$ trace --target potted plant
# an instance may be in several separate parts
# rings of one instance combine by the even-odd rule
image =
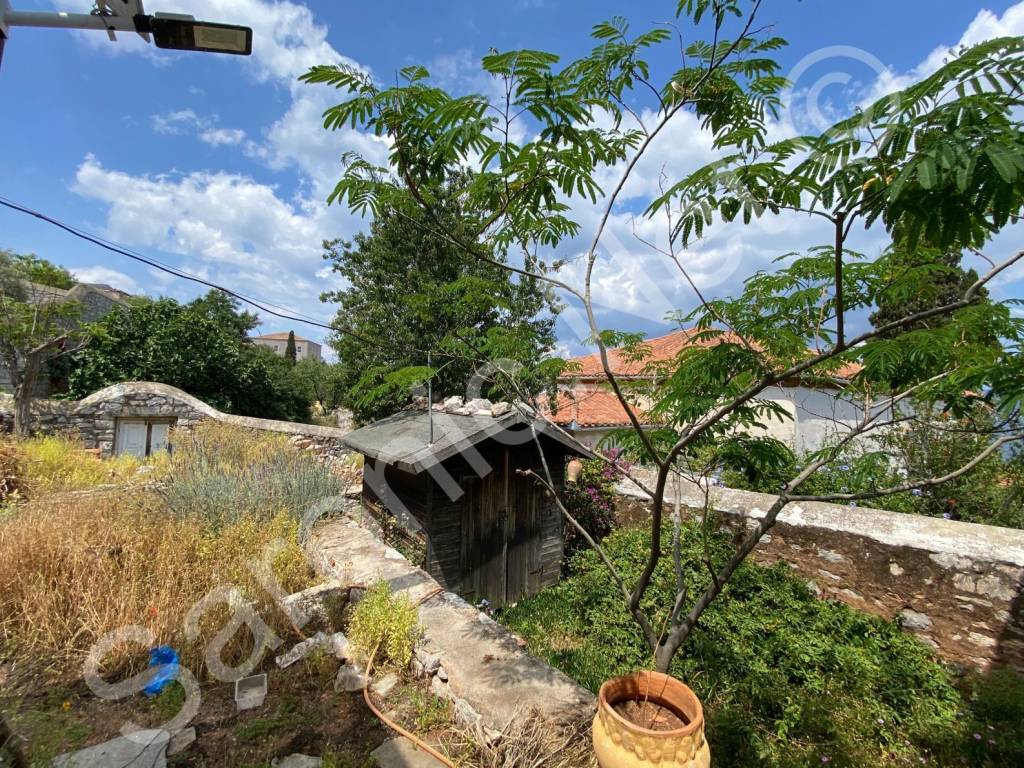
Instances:
[[[449,355],[481,360],[505,400],[530,404],[523,413],[549,415],[547,429],[559,429],[551,399],[543,385],[557,375],[570,385],[574,374],[603,378],[602,393],[579,381],[579,402],[610,392],[595,423],[629,423],[605,438],[641,465],[623,474],[650,499],[649,538],[640,571],[620,571],[566,503],[561,467],[549,468],[538,440],[538,469],[526,471],[549,493],[570,525],[600,557],[651,653],[654,669],[604,683],[593,738],[603,765],[708,765],[700,703],[684,683],[667,678],[674,658],[739,568],[791,503],[856,503],[950,483],[1024,435],[1016,415],[1024,388],[1024,331],[1005,302],[988,297],[985,286],[1024,259],[1024,251],[990,263],[981,276],[959,277],[948,255],[981,251],[1024,205],[1019,172],[1008,159],[1021,155],[1021,97],[1015,84],[1024,78],[1024,39],[987,40],[951,59],[918,83],[866,106],[817,136],[774,141],[771,129],[791,89],[772,56],[785,43],[758,20],[761,0],[685,0],[674,5],[686,28],[714,30],[711,41],[693,41],[685,27],[679,64],[665,78],[646,59],[652,48],[679,46],[674,30],[660,26],[634,36],[623,17],[594,26],[592,54],[563,65],[555,54],[530,49],[490,53],[482,59],[483,74],[501,86],[486,93],[451,94],[436,85],[425,67],[407,67],[393,86],[346,64],[313,67],[301,80],[334,86],[347,95],[324,113],[328,129],[361,129],[390,141],[390,167],[351,155],[330,198],[359,213],[415,203],[428,233],[446,226],[435,213],[444,180],[458,177],[459,225],[445,232],[449,245],[477,263],[503,267],[514,279],[541,282],[571,301],[597,354],[584,359],[510,365],[507,355],[537,348],[538,338],[521,325],[487,330],[487,344],[458,332],[445,339]],[[818,490],[822,473],[842,465],[843,452],[903,424],[911,399],[946,404],[959,416],[978,398],[1006,416],[1006,430],[984,430],[972,458],[948,472],[917,471],[863,490]],[[813,213],[826,243],[740,281],[726,268],[737,295],[701,291],[692,251],[713,226]],[[614,228],[643,208],[633,233],[655,259],[677,268],[688,308],[672,314],[681,327],[658,349],[636,334],[606,328],[622,284],[637,288],[652,309],[666,298],[656,280],[630,281],[644,270],[614,238]],[[712,495],[724,469],[771,481],[772,498],[738,532],[731,552],[700,557],[700,578],[687,578],[679,546],[683,481],[691,513],[706,532],[725,524]],[[771,423],[794,421],[794,411],[777,398],[786,389],[827,389],[836,409],[855,405],[832,441],[797,461],[789,445],[772,435]],[[655,155],[699,126],[720,155],[703,168],[683,172]],[[848,239],[873,224],[887,234],[888,246],[874,259],[849,251]],[[674,571],[675,598],[660,606],[647,599],[658,568]],[[679,727],[660,730],[661,716],[643,724],[652,702],[681,720]],[[948,127],[978,113],[977,101],[986,117],[963,130]],[[845,322],[873,311],[870,327]],[[596,456],[617,472],[619,458]],[[573,417],[563,435],[585,427]],[[421,381],[421,366],[406,369]],[[639,722],[626,717],[639,706]]]
[[[710,751],[705,739],[703,709],[699,699],[688,686],[668,675],[650,671],[641,671],[609,680],[600,687],[597,712],[593,726],[593,745],[600,765],[604,768],[651,766],[671,766],[679,768],[707,768],[710,764]]]

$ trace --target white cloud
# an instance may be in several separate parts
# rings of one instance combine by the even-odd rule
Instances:
[[[109,206],[105,234],[111,239],[128,245],[154,248],[185,257],[181,264],[185,270],[250,295],[259,296],[292,309],[326,319],[330,312],[314,300],[321,287],[315,273],[322,266],[321,241],[352,225],[338,219],[340,212],[317,206],[282,201],[272,187],[242,175],[219,172],[134,176],[106,168],[91,155],[78,168],[72,190]]]
[[[329,45],[326,29],[303,4],[262,0],[179,0],[176,9],[209,20],[250,25],[258,42],[250,59],[221,58],[223,66],[235,66],[256,82],[284,90],[290,99],[287,109],[259,135],[220,125],[218,118],[186,109],[152,117],[153,130],[168,134],[188,134],[214,146],[238,146],[273,172],[294,167],[301,178],[300,194],[285,198],[277,188],[243,175],[213,170],[183,174],[129,174],[104,166],[102,157],[87,157],[78,169],[73,189],[108,206],[107,230],[113,238],[182,255],[189,269],[255,295],[326,317],[330,312],[315,299],[327,280],[337,283],[320,260],[321,239],[349,235],[366,225],[339,208],[328,209],[323,202],[341,174],[341,154],[352,150],[378,164],[387,164],[388,140],[346,128],[330,133],[322,128],[322,111],[343,96],[329,87],[300,84],[296,78],[314,64],[357,64]],[[596,302],[609,309],[658,322],[671,310],[691,308],[697,299],[675,266],[662,254],[639,239],[666,248],[665,220],[646,220],[638,213],[660,190],[662,175],[676,181],[716,156],[709,137],[692,115],[682,114],[662,134],[638,164],[609,220],[592,282]],[[766,219],[747,227],[716,227],[680,257],[699,288],[711,295],[738,294],[744,279],[779,256],[829,239],[815,220],[793,214]],[[875,91],[891,90],[933,71],[950,49],[942,45],[909,72],[895,73],[869,53],[829,49],[812,63],[833,71],[798,82],[804,115],[813,122],[835,118],[839,103],[856,102]],[[495,81],[480,73],[478,57],[463,49],[435,58],[427,67],[443,85],[494,95]],[[957,42],[963,44],[1024,31],[1024,2],[999,15],[982,10]],[[599,207],[576,202],[573,213],[583,226],[582,238],[563,244],[558,255],[573,259],[563,272],[569,282],[582,285],[581,260],[602,214]],[[877,230],[859,236],[853,247],[872,253],[882,246],[883,234]],[[622,166],[598,174],[605,191],[616,185]],[[143,46],[123,41],[113,46],[100,35],[94,44],[138,52]],[[770,125],[773,139],[795,131],[790,122]],[[173,54],[149,51],[159,61],[173,61]],[[583,327],[566,322],[583,339],[590,333]],[[526,128],[518,126],[516,139],[526,136]],[[655,117],[648,111],[641,114],[646,123]]]
[[[185,109],[151,116],[151,125],[155,133],[166,135],[177,135],[194,134],[200,141],[214,146],[243,144],[247,137],[245,130],[219,127],[219,118],[215,115],[207,117],[200,116],[193,109]]]
[[[208,128],[199,133],[198,137],[203,142],[214,146],[229,145],[237,145],[243,142],[246,138],[246,133],[240,129],[214,128]]]
[[[880,76],[868,93],[864,101],[868,103],[888,93],[905,88],[917,81],[935,72],[962,48],[1000,37],[1017,36],[1024,34],[1024,3],[1018,3],[1009,8],[1000,16],[988,9],[981,9],[955,44],[938,46],[919,64],[909,72],[896,74],[889,68]]]
[[[667,249],[667,221],[660,215],[651,221],[638,212],[660,193],[663,176],[672,183],[717,157],[709,136],[691,114],[682,114],[666,127],[636,166],[607,222],[592,277],[591,288],[595,303],[605,310],[631,314],[646,321],[662,321],[670,310],[691,310],[699,300],[677,268],[660,250]],[[809,53],[789,74],[797,86],[788,97],[791,112],[782,121],[768,124],[772,141],[796,134],[798,128],[823,128],[850,112],[850,106],[906,86],[935,71],[950,53],[951,46],[939,46],[910,72],[896,73],[870,52],[846,46],[834,46]],[[679,258],[704,296],[738,295],[744,279],[784,254],[830,241],[829,226],[805,215],[788,213],[755,221],[751,224],[714,225],[705,238],[692,244]],[[573,217],[582,224],[582,237],[564,245],[562,256],[570,260],[560,275],[571,285],[583,287],[585,263],[583,258],[601,218],[603,203],[573,202]],[[989,38],[1024,33],[1024,1],[999,16],[987,10],[980,11],[953,47],[975,44]],[[872,230],[852,233],[849,248],[876,256],[888,240],[879,225]],[[607,193],[619,182],[623,164],[600,171],[598,181]],[[585,324],[569,320],[564,323],[579,342],[591,334]],[[650,126],[655,116],[647,109],[639,117]]]
[[[185,109],[151,117],[151,127],[157,133],[167,135],[180,135],[197,127],[200,123],[199,117],[192,109]]]
[[[110,238],[129,245],[150,247],[182,256],[181,266],[196,275],[326,321],[332,310],[318,301],[320,291],[338,285],[336,275],[322,275],[321,243],[324,239],[351,235],[365,224],[338,207],[328,209],[324,200],[341,173],[340,156],[351,148],[377,161],[386,162],[388,143],[348,129],[331,135],[323,130],[321,114],[336,94],[328,88],[299,84],[296,78],[315,64],[357,64],[336,51],[327,41],[327,28],[315,22],[312,12],[302,4],[256,0],[179,0],[174,11],[192,14],[201,19],[249,25],[258,43],[249,59],[222,58],[226,66],[238,66],[257,82],[287,89],[292,101],[288,109],[259,139],[250,138],[244,130],[222,126],[217,115],[204,116],[189,108],[151,116],[152,130],[165,135],[191,135],[212,146],[241,146],[247,155],[276,170],[295,166],[303,177],[301,194],[286,199],[276,187],[239,174],[213,170],[184,173],[155,172],[135,175],[107,167],[102,156],[89,155],[78,168],[72,188],[81,195],[107,205],[105,230]],[[139,53],[144,47],[131,42],[119,50]],[[164,283],[160,290],[177,291],[176,285]],[[161,52],[153,55],[162,59],[176,55]]]

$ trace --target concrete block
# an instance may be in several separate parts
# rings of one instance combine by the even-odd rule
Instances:
[[[444,768],[444,764],[426,752],[418,748],[410,741],[404,738],[396,738],[386,742],[371,753],[378,768]]]
[[[166,768],[166,753],[171,735],[167,730],[160,730],[141,730],[124,737],[120,737],[98,745],[74,752],[62,754],[53,760],[52,765],[56,768],[110,768],[114,766],[132,766],[132,768]]]

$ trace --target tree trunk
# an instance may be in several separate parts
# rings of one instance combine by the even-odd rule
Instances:
[[[17,377],[12,370],[13,395],[15,403],[13,431],[16,436],[29,436],[31,421],[31,407],[39,366],[39,356],[35,354],[29,354],[26,358],[23,371]]]

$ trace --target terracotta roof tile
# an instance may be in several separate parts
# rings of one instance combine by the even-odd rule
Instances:
[[[289,333],[287,332],[275,332],[273,333],[251,337],[255,340],[262,340],[283,341],[287,340]],[[312,341],[296,334],[295,337],[295,341],[300,342],[308,342]]]
[[[741,343],[741,337],[731,332],[724,332],[719,335],[711,337],[696,338],[699,332],[697,329],[682,329],[663,336],[645,340],[643,344],[651,351],[645,359],[640,361],[630,360],[617,348],[608,350],[609,363],[612,370],[617,376],[632,377],[642,376],[646,367],[652,363],[672,361],[684,348],[693,345],[707,347],[724,342]],[[560,378],[564,381],[583,379],[604,378],[604,370],[598,354],[593,354],[573,358],[569,361],[579,366],[577,370],[567,372]],[[861,370],[862,366],[854,361],[843,365],[835,374],[841,378],[850,378]]]
[[[546,414],[558,425],[567,426],[575,422],[578,427],[626,426],[630,424],[627,413],[613,392],[597,390],[589,391],[559,391],[557,399],[557,412]],[[642,408],[633,405],[633,409],[642,423],[648,421]]]

